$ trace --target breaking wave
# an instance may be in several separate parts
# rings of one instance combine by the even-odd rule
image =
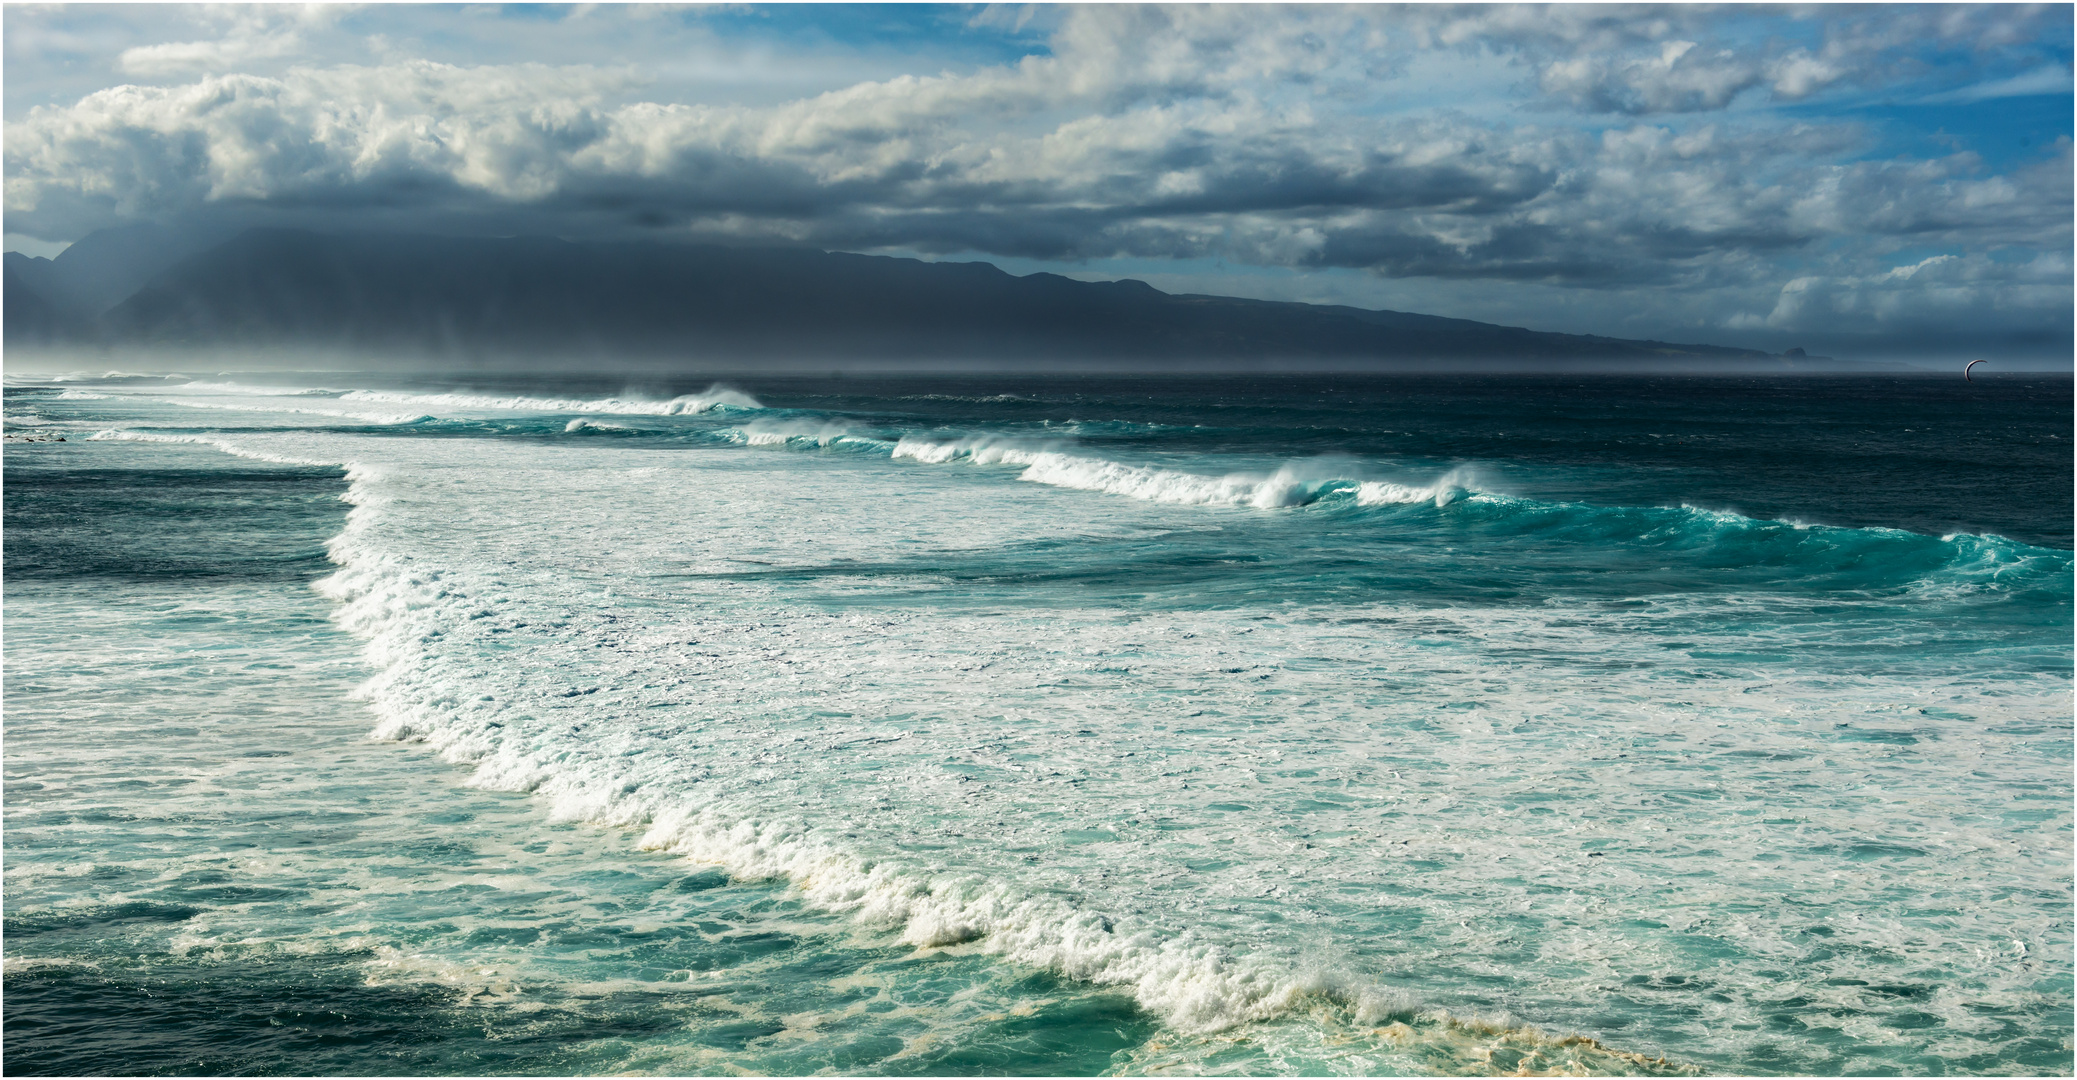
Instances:
[[[717,384],[700,393],[683,395],[664,401],[626,398],[548,398],[518,395],[493,395],[469,393],[430,394],[379,390],[354,390],[341,395],[341,400],[405,404],[433,410],[445,409],[479,411],[607,414],[637,416],[668,416],[691,415],[720,410],[759,410],[764,407],[750,395]]]
[[[1188,1042],[1237,1027],[1285,1021],[1323,1008],[1335,1014],[1343,1036],[1401,1050],[1409,1043],[1434,1043],[1437,1054],[1457,1055],[1466,1044],[1505,1046],[1524,1061],[1598,1072],[1690,1072],[1683,1067],[1614,1050],[1588,1038],[1547,1036],[1517,1021],[1462,1018],[1429,1006],[1401,991],[1327,966],[1295,965],[1238,951],[1228,943],[1081,908],[1064,897],[959,868],[932,871],[893,859],[870,859],[848,850],[811,822],[725,799],[705,801],[679,783],[630,783],[616,756],[573,754],[556,740],[527,738],[524,697],[542,689],[467,684],[439,649],[467,646],[471,631],[500,598],[498,583],[386,551],[380,538],[393,502],[381,489],[385,471],[349,468],[350,519],[328,547],[339,570],[316,587],[339,604],[337,622],[366,642],[366,656],[376,672],[359,693],[377,717],[375,738],[424,742],[448,761],[473,767],[472,786],[531,794],[549,804],[552,818],[640,830],[640,846],[720,868],[734,879],[784,882],[813,906],[890,933],[904,946],[925,949],[956,947],[1125,992]]]
[[[562,430],[566,433],[581,433],[586,432],[617,433],[632,432],[636,429],[624,425],[592,420],[580,417],[569,421]]]
[[[1291,462],[1269,473],[1236,473],[1214,476],[1148,466],[1136,466],[996,437],[948,441],[902,438],[892,449],[893,457],[932,465],[964,460],[979,465],[1016,465],[1025,467],[1019,479],[1054,486],[1116,494],[1156,502],[1272,509],[1308,505],[1331,493],[1353,490],[1357,483],[1336,473],[1327,462]]]
[[[286,465],[320,467],[349,467],[334,459],[323,457],[301,457],[258,449],[220,436],[193,434],[175,434],[117,429],[103,429],[88,436],[88,441],[120,441],[201,445],[208,446],[235,457]]]
[[[184,407],[242,412],[277,413],[318,416],[358,421],[381,425],[396,425],[420,422],[433,419],[423,412],[375,412],[265,404],[247,404],[174,397],[165,397],[166,402]]]
[[[1274,510],[1314,506],[1393,511],[1425,506],[1450,513],[1461,524],[1481,526],[1494,539],[1515,537],[1591,545],[1619,544],[1680,551],[1714,568],[1773,567],[1806,576],[1830,575],[1840,585],[1879,588],[1933,581],[2000,588],[2037,584],[2057,587],[2070,574],[2070,553],[2034,547],[1994,535],[1958,534],[1936,537],[1894,528],[1833,526],[1760,518],[1695,506],[1633,507],[1541,500],[1492,490],[1471,467],[1458,467],[1427,483],[1361,479],[1346,475],[1347,462],[1331,458],[1290,461],[1273,470],[1215,475],[1122,463],[995,435],[955,440],[903,438],[890,451],[895,458],[929,464],[1022,465],[1018,480],[1166,503]]]
[[[260,385],[232,382],[190,381],[167,388],[182,394],[217,394],[230,396],[279,397],[339,397],[346,391],[317,387],[292,387]]]
[[[870,436],[857,434],[844,424],[830,421],[796,420],[762,420],[718,433],[724,441],[747,446],[807,449],[814,448],[844,447],[871,450],[885,450],[893,444]]]
[[[916,948],[957,947],[1126,991],[1180,1034],[1195,1036],[1331,1011],[1346,1038],[1384,1043],[1509,1048],[1508,1068],[1601,1072],[1677,1070],[1677,1066],[1624,1054],[1585,1038],[1548,1038],[1517,1022],[1452,1018],[1375,981],[1241,952],[1236,942],[1097,913],[1056,894],[1023,886],[1017,874],[982,874],[963,866],[934,870],[898,858],[872,859],[848,847],[828,821],[804,821],[787,810],[710,796],[686,758],[687,775],[635,784],[623,758],[576,748],[609,735],[605,725],[580,741],[533,722],[547,688],[533,684],[526,664],[488,682],[455,662],[455,653],[490,642],[477,621],[514,594],[496,578],[410,555],[411,511],[392,501],[386,471],[349,465],[351,516],[329,547],[338,569],[319,589],[339,604],[338,621],[362,640],[375,675],[363,688],[382,738],[424,741],[448,760],[473,767],[475,785],[537,794],[557,817],[639,830],[643,845],[723,868],[734,878],[784,881],[817,908],[846,915]],[[849,446],[920,464],[965,463],[1017,467],[1022,480],[1166,503],[1271,510],[1322,504],[1353,524],[1468,524],[1592,543],[1615,541],[1693,547],[1702,559],[1747,566],[1818,554],[1840,567],[1924,557],[1941,569],[1994,576],[2023,572],[2028,559],[2067,576],[2068,555],[1978,536],[1932,537],[1890,529],[1848,529],[1755,519],[1698,507],[1602,507],[1530,499],[1484,489],[1467,469],[1425,483],[1360,479],[1344,460],[1318,459],[1253,473],[1206,474],[1134,465],[1003,438],[882,441],[833,423],[771,417],[733,428],[723,437],[746,446],[828,449]],[[259,460],[316,465],[326,442],[114,431],[93,438],[205,444]],[[579,416],[565,431],[614,428]]]
[[[449,760],[476,766],[472,783],[491,789],[532,792],[550,803],[554,817],[643,829],[641,845],[720,867],[737,879],[786,881],[818,907],[892,930],[905,945],[928,948],[961,945],[1098,985],[1127,988],[1142,1005],[1184,1032],[1205,1032],[1281,1016],[1303,1001],[1329,997],[1380,1019],[1408,1011],[1412,1006],[1383,987],[1333,984],[1236,955],[1223,945],[1125,923],[977,874],[923,872],[894,862],[867,860],[821,839],[806,822],[761,816],[699,801],[671,786],[631,788],[597,761],[576,758],[548,743],[530,745],[497,736],[513,717],[495,695],[458,686],[432,645],[465,633],[497,594],[496,585],[450,569],[431,567],[383,550],[378,537],[391,501],[379,488],[383,471],[348,467],[350,513],[344,530],[328,543],[339,570],[316,587],[340,605],[336,620],[366,643],[366,655],[377,671],[360,692],[378,717],[376,738],[427,742]],[[206,437],[105,433],[105,437],[207,443],[241,456],[283,459]]]

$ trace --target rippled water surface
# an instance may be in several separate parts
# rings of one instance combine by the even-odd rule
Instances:
[[[347,375],[15,376],[6,389],[6,1070],[11,1073],[1612,1073],[2066,1073],[2071,1067],[2071,392],[2069,378],[829,379],[638,385],[534,378],[437,383]]]

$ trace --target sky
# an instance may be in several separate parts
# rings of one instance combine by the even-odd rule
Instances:
[[[2023,355],[2068,364],[2072,345],[2072,8],[2068,5],[1729,7],[670,5],[10,5],[3,9],[5,248],[45,257],[96,229],[138,221],[772,244],[964,261],[1092,279],[1138,278],[1166,290],[1397,309],[1553,330],[1875,358]]]

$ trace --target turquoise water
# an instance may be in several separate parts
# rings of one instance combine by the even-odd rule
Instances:
[[[14,376],[6,397],[6,622],[6,1069],[12,1073],[1502,1073],[2061,1073],[2071,1069],[2071,396],[2069,379],[751,379],[726,386],[478,379],[452,384],[358,376]]]

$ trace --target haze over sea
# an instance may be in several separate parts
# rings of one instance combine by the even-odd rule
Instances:
[[[1496,376],[762,379],[410,378],[361,374],[35,375],[13,370],[6,385],[6,1067],[9,1074],[1228,1073],[2056,1074],[2071,1071],[2072,421],[2070,377]]]

